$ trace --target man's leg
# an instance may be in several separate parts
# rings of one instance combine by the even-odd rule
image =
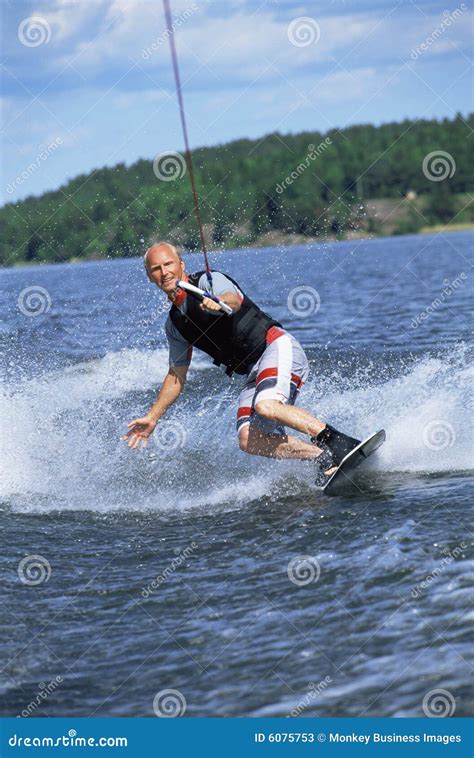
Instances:
[[[247,424],[240,429],[239,436],[239,444],[241,449],[249,454],[279,459],[289,459],[312,460],[318,458],[322,450],[313,444],[308,443],[296,437],[265,432],[254,426]]]
[[[323,472],[328,476],[332,474],[346,455],[358,445],[361,441],[345,434],[324,423],[301,408],[281,403],[280,401],[268,398],[258,401],[255,405],[255,413],[268,422],[288,426],[298,431],[312,435],[312,442],[323,440],[323,446],[320,452],[324,452],[324,446],[329,447],[333,466]]]
[[[262,417],[266,419],[283,425],[312,436],[316,436],[327,426],[324,422],[313,416],[303,408],[283,403],[277,400],[271,399],[258,400],[255,406],[255,412]]]
[[[251,454],[277,458],[320,459],[320,464],[327,476],[331,475],[345,455],[359,442],[339,432],[305,410],[294,405],[297,396],[309,373],[308,361],[301,345],[288,334],[280,332],[280,336],[270,343],[250,373],[239,397],[239,403],[237,427],[241,449]],[[311,444],[286,435],[285,425],[312,437]],[[314,443],[318,434],[323,443],[317,447]],[[249,426],[250,430],[244,431]]]
[[[314,436],[324,428],[325,424],[302,409],[293,407],[299,389],[307,378],[309,371],[307,359],[301,347],[286,334],[282,338],[270,344],[250,374],[244,387],[240,394],[237,425],[240,448],[249,454],[280,459],[316,460],[322,453],[322,448],[285,433],[286,418],[281,422],[277,421],[276,409],[291,407],[298,422],[289,426]],[[268,413],[268,418],[258,412],[257,408]],[[262,390],[266,397],[262,400]],[[281,397],[282,401],[272,399]]]

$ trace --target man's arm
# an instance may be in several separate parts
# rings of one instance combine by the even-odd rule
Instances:
[[[220,299],[232,308],[234,312],[238,311],[244,298],[242,293],[235,283],[230,280],[225,274],[216,271],[212,273],[212,294]],[[201,304],[202,309],[211,312],[222,313],[219,305],[206,297]],[[207,290],[210,288],[205,273],[200,278],[199,285],[202,289]]]
[[[238,311],[241,306],[242,299],[236,292],[225,292],[216,296],[221,300],[231,307],[234,312]],[[204,297],[200,306],[203,310],[215,312],[222,312],[219,304],[209,298]]]
[[[180,395],[186,381],[188,366],[179,366],[175,367],[170,367],[168,373],[165,377],[155,403],[144,417],[135,419],[128,424],[129,430],[121,439],[128,440],[128,447],[135,449],[142,443],[142,447],[146,447],[150,436],[153,432],[159,420]]]
[[[163,381],[162,386],[155,402],[146,416],[156,424],[156,423],[176,400],[179,396],[185,384],[187,376],[188,366],[178,366],[174,367],[170,367],[168,372]]]

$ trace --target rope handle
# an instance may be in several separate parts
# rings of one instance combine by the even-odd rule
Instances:
[[[215,302],[220,305],[221,310],[223,310],[226,315],[231,316],[234,314],[232,308],[223,301],[214,295],[191,284],[181,280],[176,281],[176,286],[189,293],[195,296],[202,301],[205,297],[209,298]]]

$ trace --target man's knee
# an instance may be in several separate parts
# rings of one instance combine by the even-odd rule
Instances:
[[[278,401],[268,399],[270,400],[264,400],[258,401],[255,405],[255,412],[262,417],[268,419],[273,419],[275,414],[275,405]]]

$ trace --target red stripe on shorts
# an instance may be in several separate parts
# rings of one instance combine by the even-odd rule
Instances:
[[[251,415],[252,409],[251,407],[241,407],[238,409],[237,418],[239,419],[242,417],[246,417]]]
[[[297,376],[296,374],[292,373],[291,376],[291,382],[295,383],[297,388],[298,388],[304,383],[301,377]]]
[[[261,371],[257,376],[256,381],[256,385],[257,385],[264,379],[270,377],[277,377],[278,375],[278,369],[279,368],[276,367],[272,368],[267,368]]]
[[[281,336],[283,336],[285,333],[281,330],[274,326],[273,326],[268,329],[268,330],[266,334],[266,344],[270,344]]]

